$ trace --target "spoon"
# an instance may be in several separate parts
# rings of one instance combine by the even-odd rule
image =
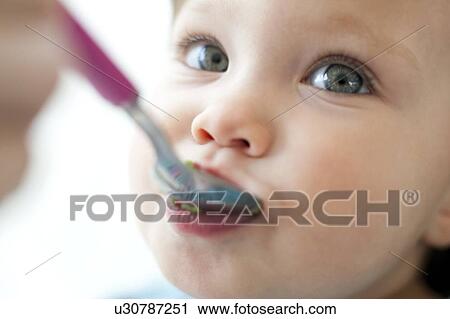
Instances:
[[[261,214],[262,201],[252,196],[247,196],[240,198],[242,191],[224,180],[192,165],[182,163],[174,152],[168,139],[151,118],[143,109],[140,97],[136,88],[123,72],[113,62],[70,12],[60,4],[62,16],[67,27],[68,34],[74,46],[73,51],[77,53],[71,55],[80,60],[79,69],[87,78],[100,95],[113,104],[124,109],[131,118],[145,133],[153,145],[157,158],[155,166],[155,172],[162,187],[166,191],[178,194],[176,200],[181,201],[188,199],[192,200],[192,195],[201,192],[221,192],[224,196],[221,202],[228,208],[233,207],[238,202],[237,209],[247,208],[251,215]]]

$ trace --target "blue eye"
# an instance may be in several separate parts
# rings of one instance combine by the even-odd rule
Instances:
[[[353,68],[340,63],[334,63],[320,67],[311,73],[311,74],[308,78],[308,83],[313,86],[321,89],[337,93],[350,94],[370,94],[369,85],[363,76]]]
[[[190,47],[186,55],[186,64],[191,67],[197,69],[212,72],[226,72],[228,68],[229,64],[228,57],[221,49],[216,46],[204,44],[197,44]]]

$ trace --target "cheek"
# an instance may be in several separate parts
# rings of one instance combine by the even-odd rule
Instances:
[[[299,296],[327,298],[348,297],[365,290],[375,283],[387,273],[397,261],[390,255],[390,251],[402,252],[404,248],[394,240],[399,240],[403,243],[407,237],[387,231],[383,226],[385,221],[371,220],[371,227],[366,228],[344,227],[331,227],[315,224],[309,228],[285,224],[280,225],[279,234],[273,244],[276,248],[272,257],[275,262],[272,265],[284,280],[284,284],[287,290],[296,291]]]
[[[414,146],[403,142],[401,122],[397,115],[387,112],[376,112],[372,110],[340,110],[335,106],[336,110],[314,110],[310,108],[306,108],[294,116],[283,118],[284,124],[277,127],[277,141],[273,151],[273,166],[282,168],[274,171],[278,178],[278,186],[299,188],[311,191],[311,195],[320,190],[335,189],[365,189],[372,190],[375,196],[384,196],[387,189],[398,186],[405,186],[415,180],[410,171],[416,169],[417,160],[413,155],[418,152],[413,150]]]
[[[398,119],[380,116],[377,122],[363,116],[356,120],[349,117],[345,120],[334,117],[331,121],[325,116],[307,115],[308,122],[297,119],[295,128],[286,126],[285,135],[278,144],[279,155],[274,155],[277,162],[276,167],[283,167],[282,171],[274,170],[276,185],[279,189],[289,189],[300,190],[306,193],[312,201],[314,195],[323,190],[367,190],[369,194],[369,202],[386,202],[388,189],[401,190],[422,186],[424,193],[429,189],[424,179],[417,183],[417,175],[411,173],[418,162],[414,155],[413,147],[404,143]],[[273,244],[278,266],[297,278],[309,289],[326,290],[330,295],[343,293],[343,289],[348,289],[347,294],[354,293],[373,283],[392,267],[396,260],[390,255],[390,251],[403,252],[418,242],[422,227],[422,223],[426,217],[427,206],[425,202],[422,206],[413,208],[401,207],[401,227],[386,227],[387,214],[369,214],[369,227],[356,227],[352,224],[347,227],[332,227],[319,224],[310,211],[306,215],[313,223],[312,227],[297,227],[290,224],[281,225]],[[325,206],[326,213],[355,216],[356,201],[353,196],[350,200],[342,202],[331,202]],[[281,149],[290,150],[282,153]]]
[[[297,130],[297,136],[288,140],[286,148],[291,150],[285,160],[284,166],[289,165],[290,174],[283,174],[289,188],[303,190],[312,200],[320,191],[333,190],[346,190],[355,192],[359,190],[368,191],[368,202],[387,202],[387,190],[417,190],[426,193],[430,187],[429,183],[422,171],[422,161],[417,156],[417,145],[410,143],[405,143],[404,132],[408,131],[402,125],[402,121],[391,114],[371,112],[352,117],[350,116],[344,118],[314,115],[309,116],[314,120],[302,123]],[[332,202],[326,207],[330,213],[355,212],[355,199],[345,202]],[[417,213],[409,216],[407,221],[408,225],[416,224],[422,218]],[[279,180],[284,180],[282,175]]]

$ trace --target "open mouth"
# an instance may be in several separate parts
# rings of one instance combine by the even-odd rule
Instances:
[[[186,193],[169,193],[168,202],[169,210],[168,208],[169,222],[177,224],[178,228],[187,229],[191,232],[199,232],[202,234],[206,231],[208,234],[227,229],[232,229],[233,226],[253,224],[257,222],[259,216],[262,216],[262,203],[249,193],[244,193],[235,201],[231,201],[226,198],[227,194],[222,197],[213,195],[216,189],[209,193],[196,192]],[[232,185],[237,189],[241,189],[241,187],[218,171],[213,169],[203,167],[195,162],[190,161],[185,164],[191,170],[203,171]],[[205,196],[211,196],[215,197],[208,200],[205,200]],[[222,198],[222,200],[217,199]]]
[[[206,191],[204,195],[213,195],[209,200],[220,202],[222,201],[222,207],[218,210],[216,204],[214,211],[221,215],[225,215],[230,217],[235,216],[242,215],[244,209],[246,216],[255,216],[261,214],[262,206],[262,202],[258,200],[255,196],[247,192],[242,192],[239,197],[235,198],[232,202],[228,196],[229,195],[227,189],[214,188]],[[192,214],[205,215],[211,211],[211,206],[205,204],[205,198],[199,198],[202,194],[193,192],[189,193],[172,194],[174,195],[170,197],[171,208],[178,211],[183,211]],[[185,164],[190,170],[201,172],[204,172],[221,180],[232,186],[237,190],[242,189],[242,187],[232,180],[222,174],[217,170],[201,166],[200,164],[188,160]],[[222,200],[217,200],[217,196],[213,193],[216,192],[219,197],[223,196]]]

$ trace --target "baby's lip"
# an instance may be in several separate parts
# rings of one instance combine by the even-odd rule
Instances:
[[[193,160],[194,167],[195,167],[221,179],[243,192],[247,192],[261,199],[268,197],[273,192],[272,188],[261,181],[258,177],[253,175],[248,169],[242,169],[241,166],[236,163],[230,164],[230,161],[207,160],[198,159],[197,161]]]
[[[226,172],[230,169],[226,170],[226,169],[215,166],[209,166],[209,165],[196,162],[193,162],[195,168],[203,171],[223,180],[232,186],[233,186],[241,190],[243,190],[243,186],[228,174]]]
[[[210,160],[207,158],[204,159],[200,158],[195,159],[191,157],[190,159],[184,158],[181,159],[182,162],[190,163],[195,168],[208,173],[213,177],[216,177],[228,184],[235,187],[242,192],[247,192],[261,200],[269,198],[274,189],[271,186],[265,183],[247,169],[241,169],[240,166],[235,163],[229,165],[229,161]],[[166,193],[171,192],[168,190],[163,188],[159,188],[161,192]]]

